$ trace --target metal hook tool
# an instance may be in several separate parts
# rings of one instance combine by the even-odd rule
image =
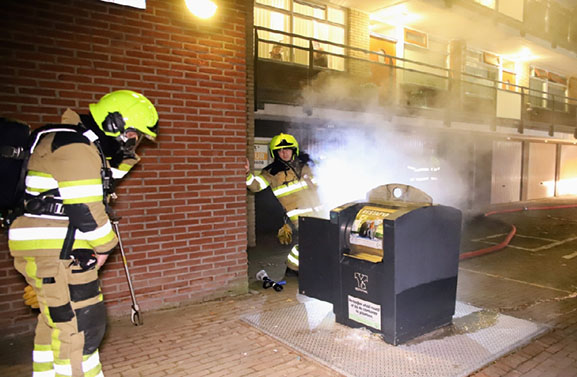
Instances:
[[[143,323],[140,313],[140,309],[136,299],[132,283],[124,250],[119,230],[118,223],[118,219],[114,219],[111,221],[119,241],[118,245],[120,250],[124,268],[128,284],[132,302],[131,311],[131,321],[135,326],[142,325]]]

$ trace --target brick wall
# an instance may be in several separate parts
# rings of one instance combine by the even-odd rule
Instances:
[[[247,60],[247,155],[250,160],[250,167],[254,166],[254,146],[255,124],[255,97],[254,92],[255,88],[254,61],[253,57]],[[255,199],[255,195],[247,195],[247,245],[253,247],[256,245],[256,224]],[[247,0],[246,31],[247,32],[246,41],[254,41],[254,0]],[[254,43],[246,43],[246,57],[252,57],[254,53]]]
[[[143,159],[118,190],[119,199],[114,206],[123,218],[120,225],[132,277],[140,306],[147,310],[245,292],[247,288],[246,235],[246,191],[243,165],[246,152],[246,48],[245,0],[219,0],[218,14],[210,21],[196,20],[187,10],[182,0],[149,0],[147,9],[143,10],[91,0],[27,1],[3,0],[0,4],[4,30],[0,35],[0,115],[24,119],[34,127],[59,120],[60,115],[68,106],[84,114],[90,104],[111,90],[132,89],[141,92],[154,102],[160,115],[158,144],[142,145],[139,151]],[[6,329],[3,336],[30,330],[35,313],[23,305],[21,298],[24,280],[14,271],[7,247],[6,234],[0,235],[0,328]],[[102,274],[105,298],[112,315],[130,311],[130,300],[119,254],[117,250],[106,264]]]
[[[349,13],[348,22],[349,26],[348,37],[348,45],[354,47],[366,50],[369,50],[370,46],[369,21],[369,15],[361,11],[354,9],[349,9]],[[371,71],[367,69],[367,65],[366,63],[353,60],[350,60],[349,72],[358,76],[367,76]],[[350,56],[369,60],[367,54],[361,51],[351,50],[350,52]]]

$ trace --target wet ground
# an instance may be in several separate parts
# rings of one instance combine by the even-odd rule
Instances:
[[[469,331],[476,326],[490,326],[498,313],[549,325],[550,330],[528,344],[476,372],[474,377],[503,376],[577,376],[577,198],[564,198],[496,208],[500,213],[468,219],[463,230],[462,252],[486,249],[504,242],[514,224],[516,232],[508,246],[501,250],[460,261],[457,300],[484,309],[471,317],[463,317],[450,326],[427,336],[439,337]],[[241,321],[240,316],[293,306],[298,302],[296,277],[287,277],[284,291],[265,290],[255,278],[256,272],[264,268],[273,280],[282,280],[285,268],[284,261],[289,249],[278,245],[273,237],[258,237],[258,247],[249,249],[249,277],[251,293],[183,308],[144,314],[145,326],[133,327],[127,318],[113,319],[101,349],[105,375],[110,376],[335,376],[339,374]],[[31,341],[27,339],[0,341],[0,376],[29,376]],[[509,213],[504,211],[523,208],[528,209]]]

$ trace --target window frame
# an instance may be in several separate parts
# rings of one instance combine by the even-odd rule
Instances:
[[[569,112],[567,96],[568,86],[568,81],[565,76],[540,68],[534,66],[530,66],[529,85],[529,104],[534,107],[548,109],[552,111]],[[531,96],[531,88],[531,82],[539,82],[542,88],[542,92],[540,92],[540,96]],[[560,97],[560,95],[552,92],[552,88],[563,89],[563,102],[555,101],[551,101],[551,97]],[[541,99],[541,106],[535,104],[531,99],[536,97]]]
[[[347,9],[333,4],[316,2],[305,0],[288,0],[289,9],[281,8],[276,7],[260,3],[256,0],[254,4],[255,8],[283,14],[288,18],[288,30],[282,30],[282,32],[296,35],[295,28],[295,19],[297,18],[315,23],[316,22],[322,24],[328,25],[329,28],[334,27],[342,29],[343,41],[334,43],[344,44],[346,43],[348,32]],[[315,6],[324,11],[324,19],[299,13],[294,11],[295,3],[311,6]],[[329,9],[335,9],[344,12],[343,17],[343,23],[334,22],[329,20]],[[295,48],[290,47],[288,57],[283,59],[286,63],[303,64],[296,61]],[[289,40],[286,44],[293,46],[297,45],[294,40],[297,37],[286,36]],[[331,59],[339,59],[328,55],[329,65]],[[303,39],[316,38],[303,35]],[[258,57],[268,59],[268,57],[260,56]],[[267,45],[271,43],[263,42]],[[258,26],[255,21],[255,26]],[[343,70],[345,69],[343,64]]]

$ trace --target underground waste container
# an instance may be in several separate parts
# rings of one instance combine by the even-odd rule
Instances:
[[[380,333],[387,343],[397,345],[451,323],[455,308],[461,226],[461,213],[457,208],[441,205],[433,205],[429,195],[411,186],[399,184],[390,184],[375,188],[367,194],[367,200],[344,204],[330,211],[330,218],[300,217],[299,222],[299,290],[302,294],[332,303],[336,322],[352,327],[365,327],[373,332]]]

